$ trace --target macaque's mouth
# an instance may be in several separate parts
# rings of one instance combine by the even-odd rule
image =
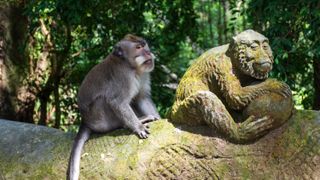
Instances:
[[[145,61],[144,60],[143,64],[148,65],[152,64],[152,59],[149,59]]]

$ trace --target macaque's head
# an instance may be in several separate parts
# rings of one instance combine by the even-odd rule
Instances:
[[[268,74],[272,69],[273,61],[273,57],[271,48],[270,48],[268,39],[263,35],[252,30],[247,30],[234,37],[231,43],[230,43],[228,52],[233,54],[233,58],[234,62],[239,70],[245,74],[257,79],[264,79],[268,78]]]
[[[119,42],[118,42],[113,51],[113,55],[114,55],[120,58],[128,61],[132,67],[136,69],[139,72],[151,72],[154,68],[154,60],[155,56],[151,52],[146,41],[142,38],[129,34],[128,34]]]

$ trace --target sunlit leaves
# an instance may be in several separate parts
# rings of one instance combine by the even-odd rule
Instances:
[[[33,47],[30,51],[31,60],[36,60],[40,55],[44,46],[45,39],[39,28],[39,20],[42,19],[49,30],[54,44],[54,53],[68,50],[66,57],[69,63],[64,63],[63,68],[68,69],[68,75],[64,76],[61,83],[59,92],[67,91],[66,86],[70,91],[71,97],[75,97],[77,88],[88,71],[96,64],[105,58],[111,51],[115,43],[128,33],[135,34],[146,38],[157,57],[155,70],[152,75],[153,96],[162,115],[171,106],[175,91],[167,88],[162,85],[175,82],[161,69],[160,65],[165,65],[174,73],[181,77],[190,64],[192,60],[208,49],[219,45],[228,43],[231,36],[245,29],[252,28],[260,32],[269,38],[275,57],[275,66],[271,75],[287,82],[294,91],[294,98],[298,108],[310,108],[313,94],[312,81],[313,70],[311,65],[314,60],[320,59],[320,13],[317,0],[305,0],[299,1],[285,0],[281,1],[275,0],[224,0],[220,1],[208,0],[197,1],[193,0],[126,0],[122,1],[110,0],[33,0],[27,2],[25,12],[29,20],[29,35],[34,38]],[[64,97],[62,109],[73,103],[70,98]],[[71,38],[67,39],[68,30],[70,30]],[[71,39],[70,49],[65,48],[69,45]],[[67,114],[62,116],[67,118]]]
[[[320,21],[319,14],[320,10],[315,7],[319,7],[319,2],[316,0],[307,0],[299,1],[285,0],[281,1],[273,0],[259,0],[257,1],[250,1],[248,10],[250,19],[257,28],[262,28],[264,34],[271,40],[272,44],[271,44],[276,58],[273,76],[275,76],[286,81],[294,91],[296,104],[300,108],[311,108],[314,90],[313,86],[313,70],[312,61],[320,59],[320,57],[317,53],[320,38],[318,29]]]

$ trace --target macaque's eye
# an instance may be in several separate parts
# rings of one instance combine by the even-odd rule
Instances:
[[[143,46],[142,44],[138,44],[137,46],[136,44],[136,49],[140,49],[144,47]]]
[[[258,50],[256,49],[260,46],[256,43],[252,43],[250,46],[252,50]]]

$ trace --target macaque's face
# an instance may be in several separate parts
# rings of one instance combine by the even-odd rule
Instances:
[[[151,53],[147,43],[143,40],[139,41],[134,41],[134,42],[127,40],[122,40],[118,45],[120,48],[120,53],[119,57],[121,57],[127,60],[128,60],[132,67],[136,69],[139,73],[147,72],[151,72],[154,68],[154,60],[155,56]]]
[[[136,51],[132,54],[135,54],[133,63],[135,63],[140,71],[145,72],[151,72],[154,68],[154,60],[155,56],[151,52],[146,42],[142,41],[143,42],[135,43],[134,42],[134,46],[133,50]]]

